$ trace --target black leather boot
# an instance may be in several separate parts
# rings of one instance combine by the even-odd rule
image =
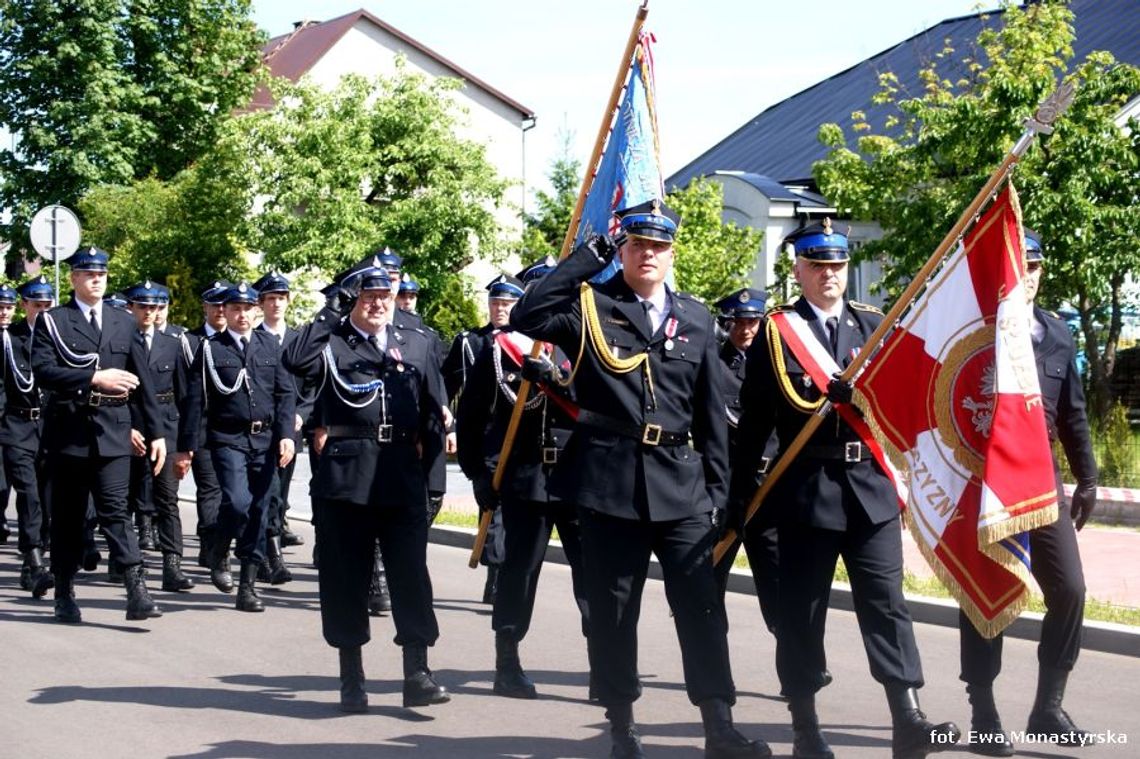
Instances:
[[[29,562],[29,556],[26,552],[22,558],[21,569],[19,579],[20,588],[25,591],[31,591],[32,587],[32,568]]]
[[[86,543],[82,560],[82,569],[89,572],[96,570],[100,561],[102,560],[102,556],[93,540]]]
[[[482,603],[490,605],[494,604],[497,588],[497,580],[499,568],[497,565],[487,565],[487,572],[482,599]]]
[[[225,593],[233,592],[233,577],[230,571],[229,546],[230,540],[221,541],[216,538],[210,540],[208,560],[211,572],[211,581],[218,590]]]
[[[820,729],[815,704],[814,694],[807,696],[790,698],[788,706],[792,716],[793,734],[793,756],[802,759],[834,759],[834,754],[824,738]]]
[[[54,577],[55,591],[54,617],[56,621],[67,624],[78,624],[82,621],[80,609],[75,601],[75,596],[73,584],[73,576],[57,575]]]
[[[368,700],[365,685],[365,679],[362,664],[362,652],[360,646],[339,648],[340,680],[340,711],[347,713],[366,713],[368,708]]]
[[[43,598],[50,589],[54,587],[54,578],[44,565],[43,553],[41,548],[35,547],[25,555],[25,565],[29,567],[30,573],[30,586],[26,589],[31,591],[35,599]]]
[[[610,705],[606,711],[606,718],[610,722],[611,744],[610,759],[644,759],[645,754],[642,748],[640,737],[633,719],[632,703]]]
[[[1069,671],[1042,664],[1039,668],[1039,676],[1035,701],[1029,717],[1026,732],[1039,736],[1038,740],[1053,742],[1064,741],[1067,746],[1085,746],[1092,736],[1089,732],[1077,727],[1062,706]]]
[[[264,612],[264,605],[256,591],[257,562],[243,559],[241,562],[240,579],[235,605],[236,610],[250,612]]]
[[[155,550],[155,543],[153,537],[153,522],[152,518],[149,514],[139,513],[137,530],[138,538],[138,546],[140,550],[152,551]]]
[[[967,684],[966,689],[972,712],[971,719],[971,730],[968,742],[968,752],[978,755],[997,757],[1014,756],[1014,749],[1010,737],[1004,730],[995,703],[991,684]]]
[[[763,758],[772,756],[772,752],[768,745],[761,740],[750,741],[735,728],[733,724],[730,704],[721,699],[709,699],[699,704],[705,736],[705,759]]]
[[[367,602],[370,616],[379,616],[391,610],[391,602],[390,593],[386,577],[386,573],[378,545],[374,551],[374,564]]]
[[[445,703],[451,699],[445,688],[436,683],[427,664],[427,647],[421,644],[403,646],[403,669],[404,673],[403,694],[403,707],[426,706]]]
[[[281,538],[277,536],[267,538],[267,559],[269,570],[269,582],[273,585],[280,585],[293,581],[293,576],[285,565],[281,548]]]
[[[108,583],[115,585],[120,585],[125,583],[126,579],[126,573],[118,564],[115,560],[109,558],[108,561],[107,579]]]
[[[194,582],[181,571],[181,556],[175,553],[164,553],[163,561],[162,590],[168,592],[183,592],[194,588]]]
[[[211,537],[209,531],[203,531],[199,533],[199,546],[197,558],[197,565],[202,568],[208,569],[211,567],[210,560],[210,545]]]
[[[505,697],[525,699],[533,699],[538,698],[535,685],[522,669],[518,654],[518,643],[512,637],[497,632],[495,637],[496,659],[496,672],[493,688],[494,693]]]
[[[281,529],[281,545],[285,547],[299,546],[304,544],[304,537],[292,531],[287,521],[283,519]]]
[[[141,620],[162,616],[162,612],[150,597],[146,587],[143,566],[139,564],[126,568],[124,575],[124,585],[127,591],[128,598],[126,610],[126,620]]]
[[[917,692],[913,687],[894,684],[885,686],[893,723],[892,740],[892,754],[895,759],[921,759],[929,754],[955,749],[961,734],[960,729],[952,722],[936,724],[929,722],[920,708]]]

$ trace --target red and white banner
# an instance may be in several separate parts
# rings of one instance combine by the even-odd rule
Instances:
[[[1025,532],[1057,519],[1057,493],[1030,332],[1032,313],[1021,284],[1025,269],[1021,212],[1013,185],[1008,185],[936,274],[856,382],[855,400],[883,449],[901,475],[896,482],[912,534],[932,568],[982,634],[992,638],[1014,620],[1028,601],[1029,547]]]

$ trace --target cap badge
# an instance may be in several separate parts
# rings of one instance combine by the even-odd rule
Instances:
[[[832,227],[830,218],[825,217],[822,223],[824,234],[828,235],[832,235]]]
[[[739,294],[738,298],[741,303],[746,303],[750,300],[748,290],[744,290]]]

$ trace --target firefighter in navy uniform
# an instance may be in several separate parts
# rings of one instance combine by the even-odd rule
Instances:
[[[547,481],[573,426],[565,391],[560,395],[554,372],[570,363],[557,347],[552,357],[546,351],[536,363],[552,372],[526,401],[499,491],[494,492],[491,483],[533,341],[508,327],[495,333],[494,339],[484,347],[470,373],[456,413],[459,464],[472,483],[481,508],[501,509],[505,538],[505,556],[498,578],[491,625],[495,633],[496,669],[493,691],[502,696],[533,699],[538,695],[534,684],[521,667],[517,648],[529,629],[539,577],[552,529],[556,527],[571,568],[574,596],[582,618],[583,636],[588,632],[588,617],[582,569],[579,529],[574,505],[548,493]],[[525,285],[553,270],[552,261],[541,261],[520,272],[517,278]]]
[[[1067,324],[1055,315],[1034,306],[1031,333],[1048,430],[1053,440],[1060,440],[1076,483],[1068,514],[1061,508],[1057,521],[1029,532],[1032,572],[1041,589],[1046,607],[1038,650],[1039,673],[1036,695],[1026,730],[1044,741],[1063,742],[1075,747],[1091,735],[1075,725],[1062,706],[1067,679],[1079,655],[1085,598],[1085,583],[1076,535],[1095,509],[1098,470],[1094,455],[1080,375],[1075,363],[1075,347]],[[972,732],[985,737],[970,744],[971,753],[994,756],[1013,756],[1014,748],[1002,726],[993,695],[992,684],[1001,670],[1002,634],[988,640],[980,635],[963,612],[959,618],[962,675],[972,709]],[[1040,285],[1045,258],[1039,234],[1025,228],[1027,274],[1023,281],[1028,301],[1032,303]],[[1054,460],[1059,500],[1063,495],[1060,465]]]
[[[290,534],[289,545],[303,545],[303,538],[289,531],[286,516],[289,505],[289,497],[296,460],[295,456],[288,464],[277,470],[272,488],[267,531],[267,560],[259,568],[258,580],[278,585],[292,581],[293,577],[285,563],[282,547],[286,545],[286,537]],[[284,352],[300,333],[286,323],[285,313],[291,301],[290,281],[278,272],[271,272],[261,277],[252,285],[258,292],[258,299],[264,319],[256,328],[273,336]],[[312,397],[296,380],[296,403],[294,421],[294,433],[299,436],[312,411]]]
[[[749,741],[732,725],[731,706],[736,700],[727,646],[727,620],[710,557],[727,496],[727,429],[714,319],[703,304],[664,285],[673,261],[672,244],[680,218],[655,199],[617,213],[628,237],[619,250],[608,237],[596,236],[577,248],[550,274],[534,283],[512,313],[511,326],[534,338],[553,342],[574,358],[574,388],[580,407],[571,439],[551,481],[552,492],[578,506],[590,624],[588,648],[596,694],[608,712],[614,757],[643,757],[631,707],[641,692],[637,671],[637,627],[641,597],[651,552],[659,558],[681,648],[688,697],[701,709],[707,757],[758,757],[772,754],[763,741]],[[609,264],[619,254],[623,271],[602,285],[587,282]]]
[[[127,619],[139,620],[162,615],[147,592],[139,547],[127,512],[133,416],[149,442],[147,456],[153,467],[160,470],[166,459],[165,441],[161,433],[161,414],[143,345],[135,339],[135,325],[128,313],[105,305],[101,298],[106,287],[108,255],[95,247],[82,247],[68,259],[73,299],[38,316],[32,338],[32,366],[36,380],[50,396],[44,414],[43,445],[47,455],[45,477],[51,480],[51,566],[55,582],[55,616],[58,621],[73,624],[81,622],[81,612],[75,601],[73,579],[83,559],[85,522],[89,501],[93,501],[99,524],[107,540],[112,567],[122,571],[128,596]]]
[[[442,368],[444,380],[450,402],[456,407],[473,368],[477,358],[493,340],[495,332],[509,325],[509,315],[523,292],[522,283],[518,278],[502,273],[486,285],[489,322],[480,328],[461,332],[454,339]],[[505,535],[501,512],[494,510],[489,527],[483,554],[479,560],[487,567],[482,603],[494,604],[499,569],[504,561],[505,549]],[[480,510],[485,508],[481,503]]]
[[[828,599],[838,556],[842,556],[851,580],[855,608],[872,675],[885,688],[893,720],[892,749],[894,757],[921,757],[936,751],[952,749],[961,733],[953,723],[931,724],[920,710],[916,691],[924,682],[912,623],[902,591],[903,563],[898,500],[892,484],[856,433],[833,411],[770,494],[763,508],[778,511],[779,607],[777,618],[777,672],[792,715],[795,757],[833,757],[820,731],[815,708],[815,693],[830,681],[823,644]],[[771,314],[747,353],[732,490],[730,523],[741,524],[743,509],[756,489],[756,476],[770,435],[775,429],[782,453],[824,398],[803,367],[810,356],[797,356],[781,337]],[[798,230],[789,238],[796,251],[795,274],[803,295],[795,303],[779,308],[792,320],[802,320],[839,367],[846,367],[883,318],[876,309],[846,299],[848,252],[847,236],[832,231],[829,220]],[[834,380],[823,390],[834,403],[850,403],[850,385]]]
[[[186,379],[181,340],[158,330],[155,320],[160,306],[169,296],[149,280],[130,288],[124,293],[137,326],[137,339],[145,345],[151,374],[154,380],[156,397],[161,407],[161,435],[165,439],[167,450],[175,451],[179,417],[176,396],[177,389]],[[136,453],[131,462],[131,491],[149,484],[152,495],[153,521],[157,534],[155,545],[163,557],[162,590],[169,592],[183,592],[194,588],[194,583],[182,571],[183,533],[178,501],[178,483],[174,473],[173,455],[169,457],[157,474],[151,472],[147,459],[138,452],[145,451],[147,442],[136,427],[131,433],[136,442]]]
[[[724,385],[728,431],[730,462],[734,460],[741,409],[740,390],[745,377],[745,354],[758,333],[767,296],[762,290],[743,288],[723,298],[715,304],[725,321],[728,334],[719,354],[724,370]],[[778,548],[775,519],[771,510],[761,510],[745,529],[743,542],[765,625],[774,634],[776,625],[779,583],[778,570]],[[728,574],[741,544],[738,539],[716,567],[723,592],[727,589]],[[777,443],[773,435],[769,440],[756,482],[758,488],[769,461],[774,457]]]
[[[3,334],[3,384],[6,401],[0,426],[0,443],[3,447],[3,462],[5,474],[10,487],[16,489],[16,508],[18,523],[18,547],[23,557],[20,579],[21,588],[31,592],[35,598],[42,598],[55,582],[45,566],[43,552],[48,548],[50,526],[42,484],[39,455],[42,429],[42,396],[31,367],[31,341],[34,324],[39,313],[51,307],[55,299],[54,289],[43,275],[23,283],[16,291],[26,318],[5,328]]]
[[[281,346],[270,333],[254,330],[252,321],[258,293],[245,281],[227,289],[222,298],[228,328],[202,342],[190,371],[182,404],[176,464],[178,477],[184,476],[196,454],[209,456],[221,489],[221,503],[210,550],[211,579],[218,589],[228,593],[225,572],[219,572],[232,540],[236,540],[235,553],[242,565],[235,609],[248,612],[263,612],[265,606],[255,590],[258,567],[266,557],[266,533],[271,486],[277,469],[291,461],[295,450],[294,434],[295,386],[283,363]],[[199,434],[205,416],[207,433],[205,449],[199,449]]]
[[[215,584],[219,583],[222,590],[227,593],[232,590],[232,576],[229,572],[229,553],[217,555],[215,565],[211,567],[209,559],[213,554],[210,550],[215,532],[221,500],[221,489],[209,455],[193,457],[191,471],[194,479],[197,520],[196,532],[199,540],[198,566],[211,570]],[[194,329],[186,330],[183,335],[184,368],[188,373],[203,341],[226,328],[223,294],[233,285],[226,280],[215,280],[200,293],[203,312],[203,323]],[[198,444],[201,449],[206,445],[206,417],[202,413]],[[186,414],[181,396],[179,402],[181,413]]]
[[[342,284],[329,289],[329,302],[289,348],[285,361],[293,373],[309,379],[325,375],[314,412],[327,434],[313,483],[318,543],[321,547],[319,587],[323,636],[340,653],[340,710],[356,714],[368,710],[360,648],[370,639],[367,598],[377,539],[380,543],[388,575],[397,645],[403,647],[403,704],[407,707],[444,703],[451,697],[435,681],[427,663],[427,650],[440,634],[432,606],[432,589],[426,561],[428,477],[438,458],[444,457],[443,387],[429,338],[415,330],[398,329],[391,322],[395,294],[383,267],[354,271]]]

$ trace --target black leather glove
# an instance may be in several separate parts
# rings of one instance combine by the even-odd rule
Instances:
[[[1070,515],[1077,531],[1081,530],[1093,512],[1096,504],[1096,484],[1078,484],[1071,498],[1071,511]]]
[[[427,516],[429,527],[442,509],[444,494],[429,494],[427,509]]]
[[[559,370],[545,355],[537,358],[527,357],[524,361],[521,371],[522,377],[531,383],[546,384],[554,384],[555,379],[559,377]]]
[[[492,480],[490,476],[485,476],[479,478],[472,483],[474,496],[481,513],[485,511],[495,511],[499,506],[499,498],[492,485]]]
[[[833,404],[851,404],[853,395],[853,385],[850,381],[842,381],[837,373],[829,382],[827,388],[826,395],[829,401]]]
[[[608,265],[617,253],[619,246],[615,240],[608,235],[594,234],[581,244],[588,249],[602,265]]]
[[[342,316],[347,315],[352,309],[357,299],[350,291],[341,286],[337,286],[328,293],[326,303],[326,307]]]

